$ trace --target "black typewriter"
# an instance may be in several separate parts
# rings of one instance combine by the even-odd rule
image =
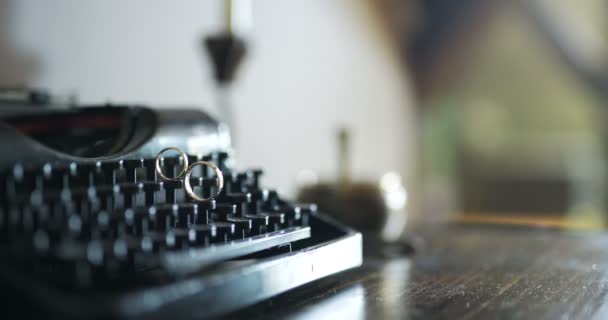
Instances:
[[[261,185],[262,169],[236,171],[231,161],[229,136],[223,127],[203,112],[190,110],[157,110],[143,107],[107,106],[75,107],[56,106],[46,101],[11,101],[0,104],[0,172],[1,176],[0,195],[0,292],[5,310],[12,310],[23,316],[41,316],[53,318],[127,318],[131,319],[206,318],[221,316],[323,277],[361,265],[361,235],[334,222],[319,212],[314,204],[300,204],[289,202],[276,192]],[[206,201],[195,201],[184,189],[185,179],[163,180],[156,169],[157,153],[166,146],[186,150],[188,163],[204,160],[214,164],[223,172],[224,186],[217,195],[217,177],[206,166],[194,170],[188,181],[196,193],[213,199]],[[184,157],[167,153],[157,159],[161,171],[176,176],[184,167]]]

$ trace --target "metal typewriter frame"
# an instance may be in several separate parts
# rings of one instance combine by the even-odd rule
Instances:
[[[252,256],[245,260],[229,260],[186,278],[177,280],[171,283],[123,293],[114,293],[87,295],[67,292],[48,286],[0,266],[0,282],[9,287],[5,294],[19,292],[21,301],[31,300],[45,310],[62,319],[69,318],[107,318],[144,319],[148,320],[172,318],[198,319],[218,316],[258,302],[315,280],[362,265],[362,237],[360,233],[340,225],[323,214],[311,215],[310,222],[313,232],[311,238],[290,243],[290,252],[269,253]]]

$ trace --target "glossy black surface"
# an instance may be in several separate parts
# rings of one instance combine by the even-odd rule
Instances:
[[[0,102],[0,144],[7,151],[0,155],[0,170],[9,167],[18,162],[29,165],[40,164],[49,161],[83,161],[94,162],[98,160],[118,159],[150,158],[163,148],[169,146],[175,146],[192,153],[205,154],[230,148],[230,138],[227,132],[219,123],[204,112],[185,109],[154,109],[138,106],[120,106],[114,105],[79,107],[53,106],[41,106],[34,108]]]

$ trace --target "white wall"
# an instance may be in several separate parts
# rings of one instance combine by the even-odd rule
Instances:
[[[251,37],[251,51],[240,71],[234,92],[238,127],[239,165],[264,166],[268,172],[265,183],[289,192],[294,191],[294,177],[302,167],[313,169],[328,177],[332,176],[336,165],[335,130],[341,124],[353,129],[353,171],[357,177],[376,178],[387,170],[397,170],[405,174],[412,157],[413,132],[410,95],[407,80],[377,17],[364,1],[336,0],[269,0],[253,2],[254,27]],[[220,28],[220,1],[162,1],[0,0],[0,42],[0,51],[4,47],[5,72],[0,71],[0,85],[22,78],[29,84],[60,93],[77,91],[81,102],[138,102],[157,106],[184,105],[199,106],[215,114],[213,85],[207,60],[200,47],[203,36]]]

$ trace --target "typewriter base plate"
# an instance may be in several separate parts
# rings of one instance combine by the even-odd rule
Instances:
[[[125,288],[125,293],[99,293],[92,295],[69,293],[49,287],[4,269],[0,269],[0,281],[4,282],[3,287],[12,287],[12,291],[4,291],[1,296],[8,305],[22,310],[13,310],[22,313],[27,312],[59,318],[118,318],[139,319],[194,318],[199,319],[221,315],[256,303],[299,286],[336,273],[359,266],[362,262],[362,239],[361,234],[340,226],[322,214],[311,216],[310,222],[312,233],[310,238],[293,242],[287,245],[237,259],[226,261],[210,269],[167,284],[131,291]],[[42,307],[35,310],[24,310],[24,307],[33,303]],[[22,295],[15,295],[16,290],[20,291]]]

